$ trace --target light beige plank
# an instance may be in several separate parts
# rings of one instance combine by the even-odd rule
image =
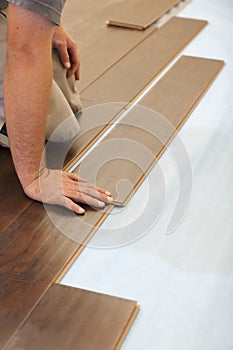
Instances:
[[[140,103],[143,107],[137,107],[132,110],[88,156],[77,169],[79,175],[85,177],[91,181],[102,187],[107,188],[112,191],[115,201],[118,205],[125,205],[142,182],[152,166],[166,149],[166,147],[183,124],[211,84],[223,66],[223,61],[192,57],[183,56],[170,70],[152,89],[144,98]],[[149,106],[149,110],[144,109]]]
[[[135,29],[142,30],[147,28],[155,21],[180,2],[180,0],[149,0],[145,1],[141,0],[129,0],[122,3],[116,4],[114,13],[109,19],[107,23],[110,25],[118,26]]]
[[[96,140],[109,126],[117,117],[119,112],[129,103],[133,101],[142,90],[157,76],[208,23],[205,21],[188,19],[184,18],[174,18],[158,31],[152,33],[139,45],[117,63],[109,70],[86,89],[81,94],[85,106],[90,108],[85,110],[79,119],[81,130],[78,141],[73,146],[67,158],[66,163],[69,167],[71,159],[75,162]],[[92,106],[107,103],[107,105],[95,110]],[[110,102],[121,102],[117,108],[117,104],[110,104]],[[101,109],[101,113],[97,112]]]
[[[121,1],[109,0],[108,1],[84,0],[79,1],[73,0],[69,0],[66,5],[63,17],[63,23],[68,31],[77,42],[81,58],[81,78],[78,84],[79,91],[82,91],[126,54],[136,46],[149,35],[153,31],[157,28],[150,28],[145,32],[134,31],[125,29],[111,27],[107,27],[105,22],[114,11],[115,4]]]
[[[164,25],[172,18],[178,15],[186,6],[192,2],[192,0],[182,0],[170,10],[167,12],[154,23],[155,27],[159,29],[160,28]]]
[[[184,48],[206,25],[206,21],[175,17],[159,30],[152,33],[139,45],[116,64],[102,76],[97,79],[93,84],[82,92],[82,98],[98,103],[119,102],[129,102],[133,100],[135,96],[169,64]]]

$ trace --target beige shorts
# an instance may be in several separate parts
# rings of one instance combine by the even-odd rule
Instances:
[[[66,77],[66,70],[60,62],[58,54],[56,50],[53,50],[53,78],[51,96],[50,105],[47,117],[45,137],[47,141],[51,136],[53,134],[52,138],[54,142],[62,142],[70,139],[77,135],[79,131],[79,125],[75,113],[79,112],[82,108],[78,91],[77,90],[76,83],[74,75],[68,79]],[[6,48],[7,26],[7,9],[0,12],[0,130],[5,122],[4,113],[4,104],[3,83],[5,66]],[[0,133],[0,143],[9,147],[8,138]],[[55,129],[57,132],[54,133]]]

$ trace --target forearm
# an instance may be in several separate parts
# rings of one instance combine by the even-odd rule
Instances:
[[[50,93],[52,77],[51,46],[51,41],[52,29],[50,29],[51,34],[41,38],[42,42],[20,42],[16,43],[16,38],[8,41],[7,59],[4,84],[4,100],[6,119],[9,138],[12,155],[18,176],[24,188],[38,176],[42,156],[44,147],[45,127],[46,120],[50,97]]]
[[[12,154],[17,173],[23,186],[27,185],[37,176],[44,147],[45,125],[49,102],[52,75],[52,71],[50,59],[38,61],[38,57],[28,63],[27,57],[13,56],[7,59],[7,65],[5,79],[4,93],[5,99],[5,109],[8,132]],[[43,70],[42,68],[40,64],[43,64]]]
[[[80,202],[102,208],[107,203],[112,203],[111,194],[103,189],[97,187],[80,178],[76,174],[72,174],[59,170],[51,170],[46,168],[45,160],[42,159],[45,141],[45,127],[50,98],[52,79],[51,47],[55,42],[60,48],[59,54],[62,54],[61,62],[66,63],[66,52],[70,54],[71,67],[68,71],[68,75],[72,73],[78,78],[79,58],[72,41],[64,31],[59,35],[53,38],[54,24],[44,17],[28,11],[17,5],[9,4],[8,23],[7,62],[4,83],[4,102],[7,127],[11,150],[15,167],[25,193],[31,198],[51,204],[56,204],[64,206],[79,214],[85,211],[75,202]],[[65,48],[60,47],[62,42]]]

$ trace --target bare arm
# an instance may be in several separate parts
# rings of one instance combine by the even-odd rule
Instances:
[[[110,194],[78,178],[77,176],[56,170],[47,169],[45,161],[42,157],[44,147],[45,123],[49,105],[52,76],[51,45],[54,31],[54,24],[45,18],[15,5],[10,4],[8,19],[8,41],[6,70],[4,84],[4,97],[6,120],[12,155],[17,174],[26,194],[33,199],[46,202],[65,206],[77,213],[83,213],[82,208],[75,203],[81,202],[100,207],[104,206],[104,202],[112,202]],[[43,199],[40,190],[40,181],[42,182],[44,191]]]

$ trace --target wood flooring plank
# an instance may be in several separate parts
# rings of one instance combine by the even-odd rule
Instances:
[[[0,279],[1,283],[0,294],[0,348],[4,347],[49,287],[58,277],[62,273],[73,256],[77,257],[111,210],[114,206],[106,206],[106,208],[100,211],[85,205],[86,212],[84,216],[79,216],[61,207],[46,205],[48,214],[41,203],[33,202],[31,206],[24,211],[0,236]]]
[[[0,278],[1,282],[0,295],[0,348],[3,348],[7,342],[31,311],[51,284],[73,254],[77,249],[78,245],[65,237],[51,222],[46,214],[42,204],[35,202],[28,208],[0,235]]]
[[[85,177],[97,185],[108,189],[112,192],[115,199],[115,204],[121,205],[125,205],[142,182],[152,166],[158,159],[165,150],[167,145],[172,139],[188,117],[224,65],[224,61],[194,57],[182,56],[178,61],[151,90],[140,102],[143,107],[137,107],[131,110],[124,118],[82,162],[76,170],[80,176]],[[145,111],[144,107],[149,107],[149,110]],[[161,120],[161,114],[165,120]]]
[[[0,234],[12,223],[23,210],[29,206],[32,201],[26,197],[23,191],[15,171],[10,152],[9,150],[2,147],[0,147],[0,161],[1,165],[0,172],[0,210],[1,214],[0,225]]]
[[[174,18],[158,31],[151,34],[141,43],[106,72],[82,92],[81,96],[84,103],[84,110],[79,120],[81,131],[77,141],[71,149],[65,163],[69,168],[71,159],[75,161],[80,158],[87,149],[91,147],[98,137],[100,137],[109,126],[118,116],[128,103],[132,102],[137,96],[182,50],[206,25],[206,21],[181,18]],[[95,109],[95,105],[101,105],[103,106]],[[98,113],[99,109],[102,112]]]
[[[178,15],[186,6],[192,2],[192,0],[182,0],[170,10],[167,12],[154,23],[153,25],[158,29],[162,27],[164,25],[172,18]]]
[[[139,45],[123,58],[108,71],[82,92],[82,98],[93,101],[96,103],[119,102],[130,102],[152,80],[177,56],[206,25],[206,21],[175,17],[159,30],[152,33]]]
[[[12,340],[6,348],[7,350],[34,349],[36,343],[36,350],[50,349],[63,350],[83,349],[88,350],[109,350],[116,349],[118,343],[133,314],[138,307],[136,302],[129,300],[75,288],[54,284],[49,289],[23,325],[17,332]]]
[[[114,13],[112,15],[109,19],[107,23],[111,25],[129,28],[143,30],[149,27],[152,23],[158,19],[163,15],[169,10],[180,2],[180,0],[149,0],[145,1],[141,0],[129,0],[122,3],[116,4]]]
[[[136,46],[153,31],[157,28],[150,28],[145,32],[134,31],[121,28],[107,27],[105,22],[114,11],[114,7],[119,0],[98,1],[94,0],[83,0],[81,1],[71,0],[66,4],[63,16],[63,22],[66,28],[72,36],[77,42],[81,58],[81,78],[78,84],[79,91],[82,91],[126,54]]]

